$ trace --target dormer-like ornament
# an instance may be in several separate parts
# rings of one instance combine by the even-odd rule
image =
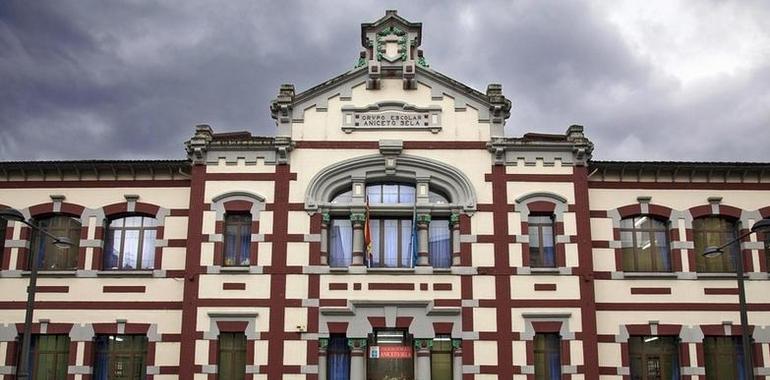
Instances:
[[[293,84],[281,84],[277,98],[271,102],[270,109],[272,118],[276,120],[276,125],[278,128],[277,136],[290,136],[293,105],[295,94],[295,88]]]
[[[388,10],[384,17],[372,23],[362,23],[362,45],[365,49],[362,53],[357,68],[365,61],[368,66],[369,77],[367,81],[367,89],[375,90],[380,88],[380,78],[385,77],[402,77],[404,89],[416,89],[415,73],[418,57],[422,66],[427,67],[424,58],[417,52],[421,42],[421,23],[412,23],[397,15],[396,10]]]

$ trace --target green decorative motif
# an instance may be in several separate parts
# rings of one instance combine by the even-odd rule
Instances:
[[[327,338],[320,338],[319,341],[319,348],[321,349],[325,349],[327,348],[329,343],[329,339]]]
[[[399,38],[397,40],[399,54],[398,59],[405,60],[407,59],[407,51],[406,47],[407,43],[407,33],[399,28],[394,26],[389,26],[377,33],[377,60],[382,60],[386,49],[385,39],[387,36],[394,35]]]
[[[365,338],[348,338],[347,343],[350,348],[361,348],[366,347],[367,343],[367,339]]]
[[[416,222],[419,224],[429,224],[431,221],[431,215],[427,214],[418,214],[416,217]]]
[[[460,214],[454,213],[450,215],[450,225],[452,225],[453,226],[458,224],[460,219]]]
[[[433,340],[431,339],[415,339],[414,341],[414,345],[416,349],[425,349],[423,348],[431,349],[433,346]]]
[[[365,214],[361,213],[354,213],[350,214],[350,220],[353,222],[361,222],[361,223],[365,222],[366,217]]]
[[[328,225],[331,219],[329,213],[322,213],[322,223],[326,224]]]
[[[417,65],[427,68],[430,67],[427,63],[424,57],[420,56],[417,60]]]
[[[381,30],[381,31],[377,33],[379,37],[384,37],[393,34],[397,36],[405,36],[406,32],[399,28],[395,26],[390,26]]]
[[[355,68],[357,68],[365,66],[367,64],[367,60],[363,57],[359,57],[358,61],[357,62],[354,67]]]
[[[451,341],[453,350],[456,350],[461,348],[461,343],[463,342],[459,339],[452,339]]]

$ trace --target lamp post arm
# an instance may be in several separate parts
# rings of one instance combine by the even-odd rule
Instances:
[[[61,242],[60,237],[54,235],[42,228],[25,220],[20,222],[28,226],[37,232],[42,233],[53,240],[55,242]]]
[[[720,251],[725,248],[731,245],[741,241],[745,238],[754,233],[756,233],[754,231],[750,231],[738,237],[716,248],[717,251]]]

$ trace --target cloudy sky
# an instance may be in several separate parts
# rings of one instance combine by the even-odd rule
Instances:
[[[272,135],[275,127],[267,108],[281,83],[292,82],[300,91],[352,68],[360,49],[360,23],[377,20],[388,9],[397,9],[405,19],[423,22],[423,51],[432,68],[483,91],[488,83],[500,83],[514,105],[506,134],[520,135],[529,131],[561,133],[571,124],[582,124],[597,147],[593,158],[608,160],[652,160],[757,161],[770,162],[770,21],[769,0],[711,1],[461,1],[451,2],[403,1],[123,1],[4,1],[0,2],[0,160],[184,158],[182,142],[191,136],[194,124],[209,123],[218,131],[248,130],[255,134]]]

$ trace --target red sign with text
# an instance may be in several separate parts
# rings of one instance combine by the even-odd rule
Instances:
[[[412,349],[410,346],[386,345],[379,345],[379,358],[384,359],[407,359],[412,357]]]

